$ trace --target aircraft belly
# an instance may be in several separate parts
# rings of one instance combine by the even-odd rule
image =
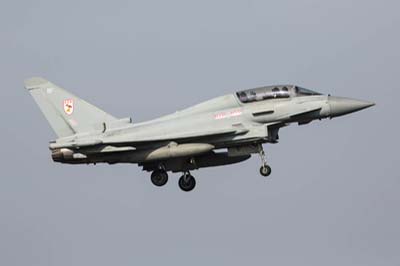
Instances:
[[[254,126],[247,128],[248,132],[244,134],[238,134],[230,136],[226,136],[214,137],[210,139],[209,138],[210,144],[211,143],[217,147],[215,148],[223,148],[232,146],[236,145],[240,145],[244,143],[255,142],[266,142],[268,138],[268,129],[267,125],[256,125],[258,126]]]
[[[67,149],[63,149],[53,152],[53,160],[58,162],[69,163],[93,163],[97,162],[114,163],[135,163],[167,160],[172,158],[191,157],[210,152],[216,147],[212,145],[204,143],[191,143],[183,144],[171,143],[167,145],[153,149],[140,150],[111,153],[99,153],[91,154],[88,156],[84,156],[80,153],[76,153],[72,150]]]
[[[217,153],[213,152],[193,157],[192,159],[188,158],[176,158],[168,160],[163,162],[163,165],[166,171],[178,172],[194,170],[196,169],[210,167],[220,166],[238,163],[249,159],[252,155],[247,155],[237,156],[233,157],[229,156],[227,152]],[[159,168],[159,162],[148,162],[139,164],[141,166],[143,166],[143,170],[148,171],[152,171]]]

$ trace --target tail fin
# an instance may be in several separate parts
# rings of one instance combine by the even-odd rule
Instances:
[[[116,118],[83,100],[42,78],[38,77],[34,77],[25,81],[25,87],[31,94],[58,137],[67,137],[79,133],[92,131],[99,127],[102,123],[109,123],[116,120]]]

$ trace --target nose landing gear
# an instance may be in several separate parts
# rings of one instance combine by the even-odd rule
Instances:
[[[260,157],[261,157],[262,165],[260,168],[260,173],[261,175],[266,177],[270,175],[272,171],[271,167],[267,164],[267,162],[264,150],[262,144],[258,144],[258,148]]]
[[[271,167],[268,165],[264,165],[260,167],[260,173],[261,175],[266,177],[270,175],[272,170],[271,171]]]

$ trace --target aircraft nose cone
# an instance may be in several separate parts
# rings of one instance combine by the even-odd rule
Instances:
[[[335,97],[329,96],[330,114],[331,117],[335,117],[340,116],[361,110],[375,105],[375,103],[364,101],[349,98],[339,97]]]

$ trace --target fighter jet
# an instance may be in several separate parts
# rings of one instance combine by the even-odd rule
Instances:
[[[242,162],[250,158],[254,154],[259,154],[261,160],[260,175],[265,176],[271,175],[271,168],[267,163],[263,147],[264,143],[277,143],[279,139],[278,133],[280,129],[292,124],[304,125],[316,120],[341,116],[373,106],[375,103],[323,94],[294,85],[285,85],[267,86],[244,90],[209,100],[183,110],[147,122],[133,123],[131,118],[118,119],[50,82],[42,78],[34,77],[25,81],[25,87],[31,94],[54,131],[58,138],[49,144],[52,158],[55,162],[68,164],[127,163],[138,164],[145,171],[151,172],[151,182],[158,187],[164,186],[168,180],[168,172],[182,172],[178,185],[184,191],[192,191],[197,183],[190,171],[206,167],[222,166]]]

